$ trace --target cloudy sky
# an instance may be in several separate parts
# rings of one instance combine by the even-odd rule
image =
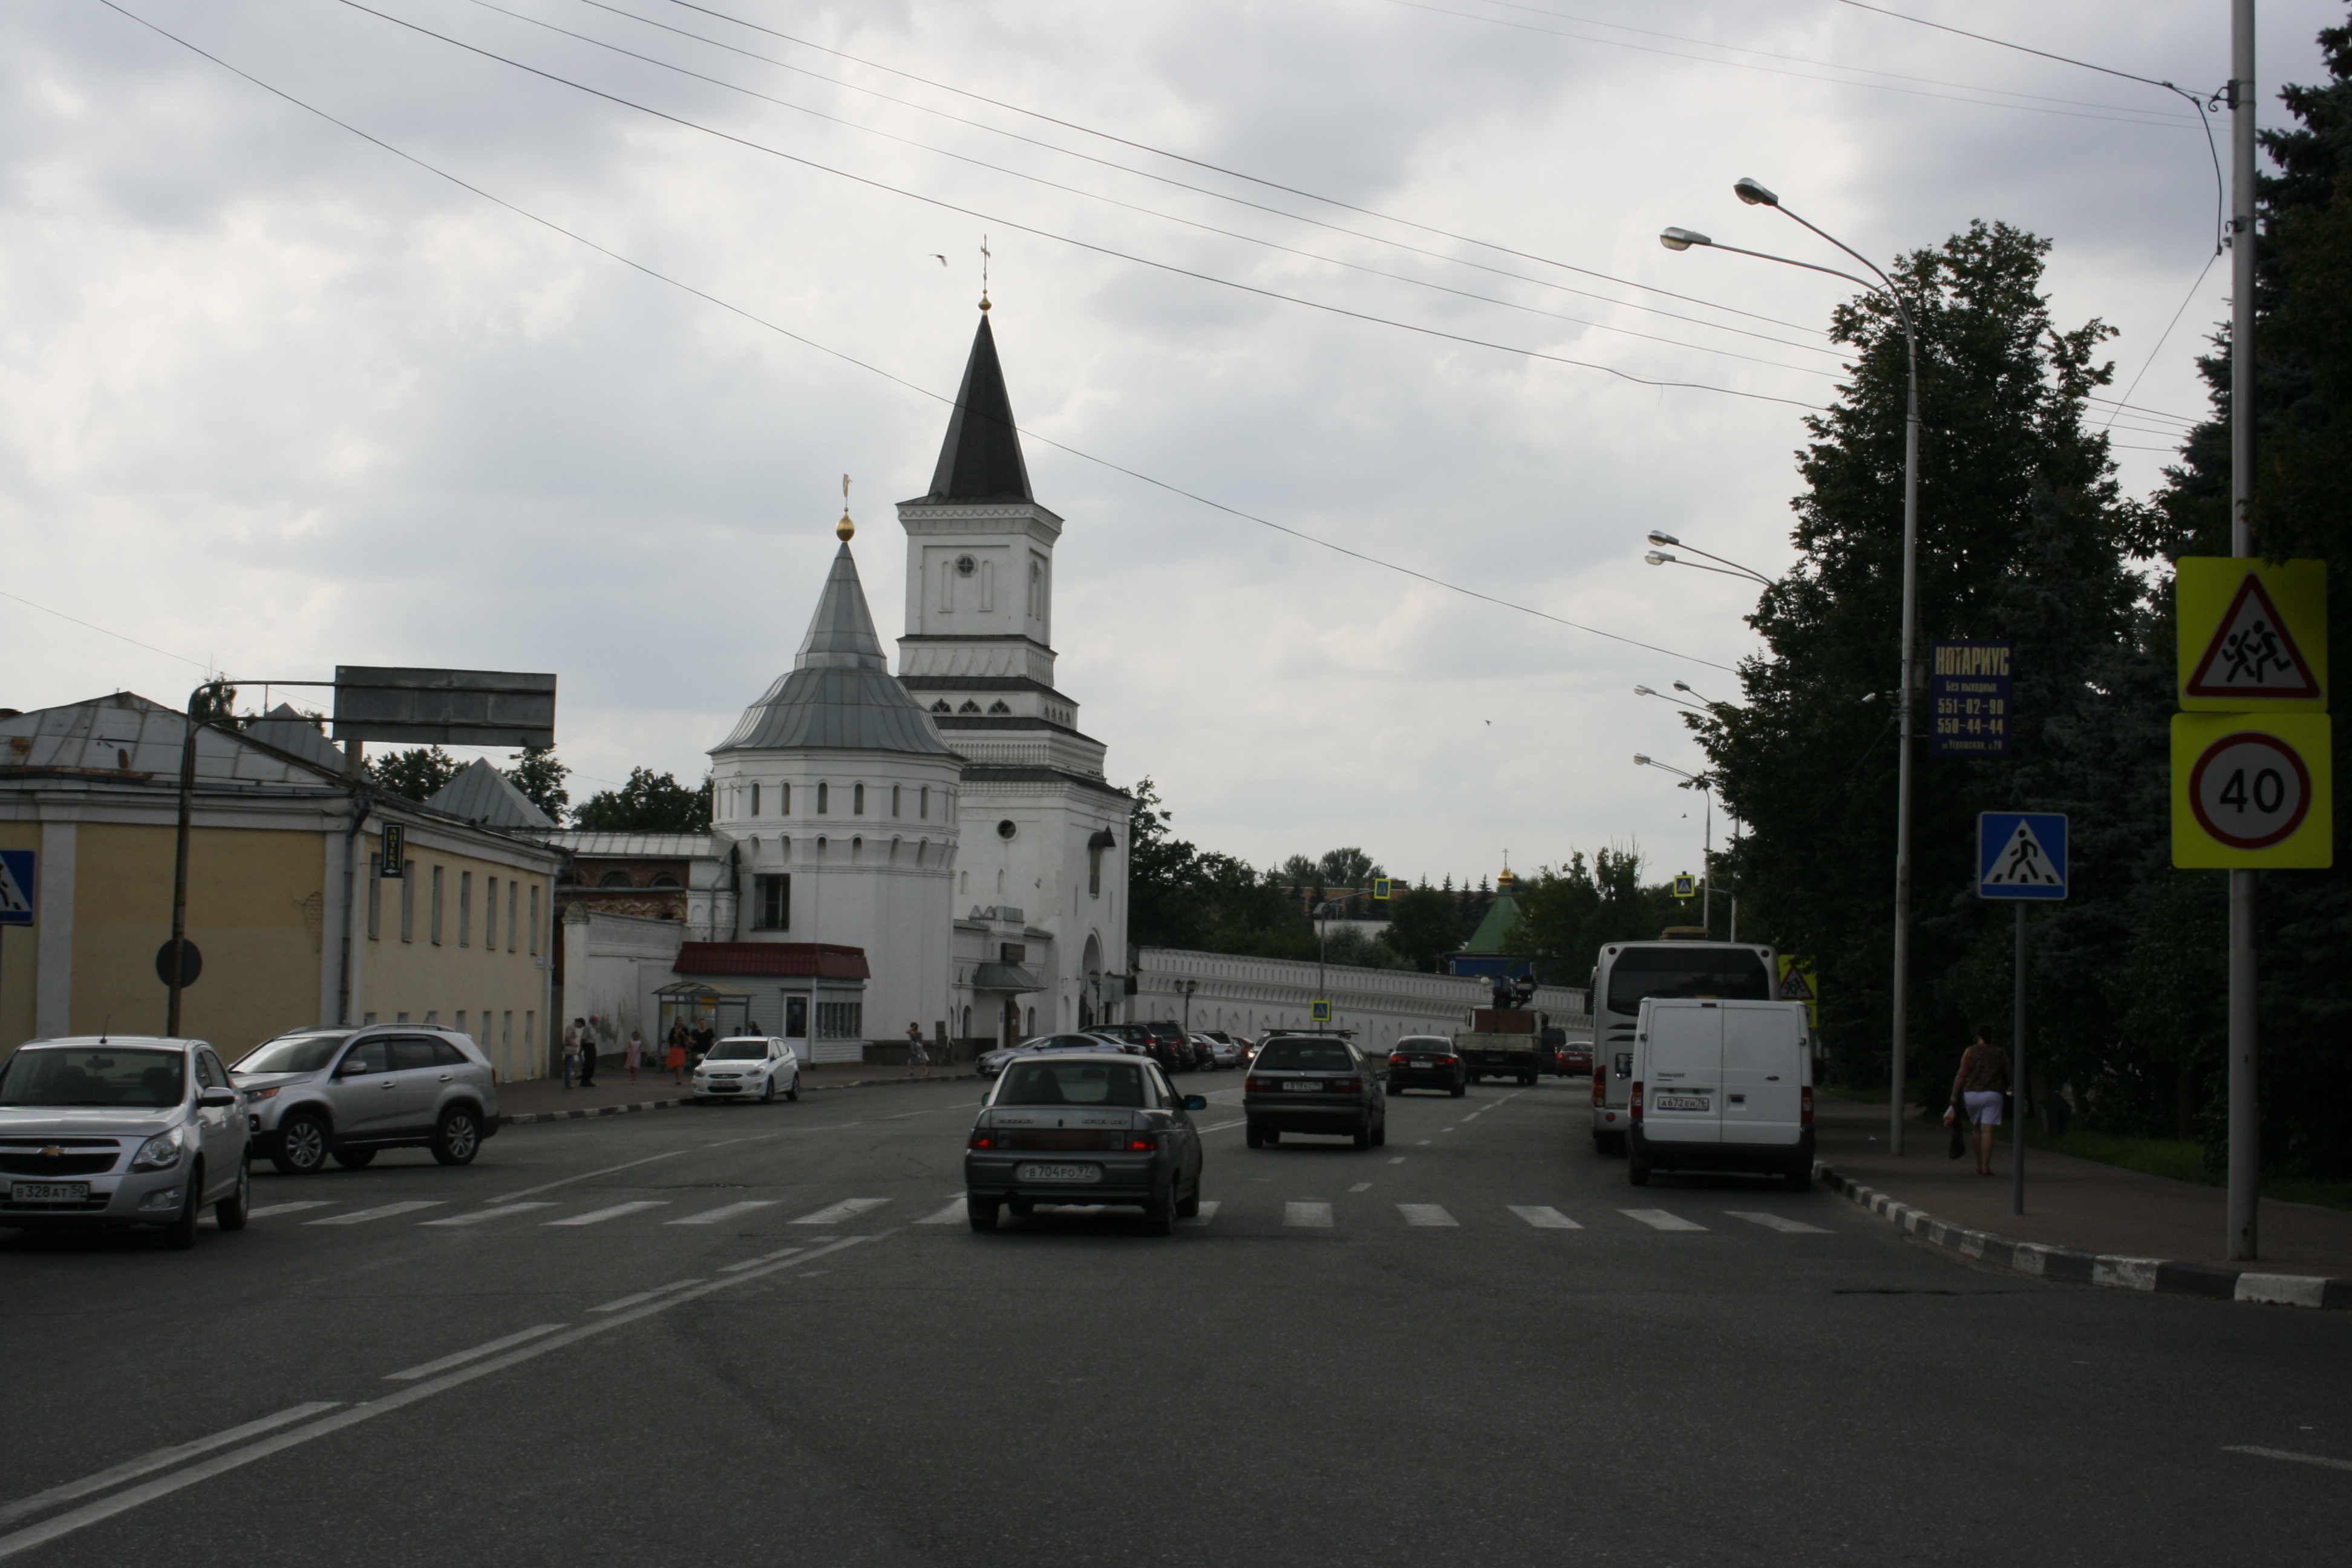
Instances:
[[[338,662],[556,670],[575,799],[645,763],[693,780],[736,716],[791,659],[831,549],[846,472],[868,595],[886,639],[901,629],[904,543],[887,504],[925,489],[974,322],[984,235],[997,331],[1038,497],[1068,520],[1057,557],[1059,676],[1120,783],[1153,776],[1188,837],[1259,861],[1360,843],[1401,875],[1475,877],[1635,839],[1661,875],[1696,865],[1700,816],[1635,751],[1696,768],[1673,710],[1633,685],[1727,695],[1751,639],[1737,580],[1642,563],[1651,527],[1772,574],[1785,566],[1802,410],[1829,399],[1839,363],[1822,335],[1837,281],[1723,253],[1663,251],[1662,225],[1834,264],[1836,255],[1728,188],[1743,174],[1882,262],[1984,216],[2050,236],[2057,316],[2113,322],[2120,384],[2140,378],[2114,437],[2127,490],[2153,489],[2179,420],[2202,409],[2189,359],[2225,307],[2226,263],[2190,290],[2212,247],[2214,180],[2194,110],[2163,90],[1941,33],[1836,0],[16,0],[0,10],[0,704],[29,709],[125,688],[175,705],[204,675],[325,679]],[[2229,74],[2225,0],[1887,0],[1886,8],[2206,90]],[[2269,0],[2260,43],[2263,89],[2320,74],[2314,36],[2342,5]],[[1662,650],[1630,646],[1330,552],[1235,512]]]

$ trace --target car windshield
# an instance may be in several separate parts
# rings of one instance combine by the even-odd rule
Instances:
[[[994,1100],[996,1105],[1065,1105],[1141,1108],[1145,1105],[1143,1075],[1139,1065],[1124,1062],[1044,1062],[1018,1061],[1007,1068],[1005,1079]]]
[[[93,1047],[19,1050],[0,1071],[0,1105],[33,1107],[117,1106],[158,1109],[178,1106],[184,1094],[184,1055],[178,1051]]]
[[[1351,1071],[1355,1065],[1345,1046],[1335,1042],[1307,1040],[1276,1041],[1261,1048],[1255,1064],[1262,1068]]]
[[[768,1053],[767,1043],[762,1039],[740,1039],[720,1041],[706,1056],[706,1060],[764,1059]]]
[[[1451,1043],[1437,1037],[1407,1037],[1399,1041],[1398,1048],[1417,1053],[1438,1052],[1451,1052]]]
[[[1755,949],[1727,947],[1631,947],[1619,952],[1610,969],[1605,1006],[1612,1013],[1637,1015],[1642,999],[1652,996],[1681,998],[1697,997],[1749,1000],[1771,1000],[1772,989],[1764,963]]]
[[[320,1033],[290,1037],[267,1042],[236,1062],[233,1070],[244,1073],[302,1073],[320,1071],[329,1065],[336,1050],[349,1036],[344,1033]]]

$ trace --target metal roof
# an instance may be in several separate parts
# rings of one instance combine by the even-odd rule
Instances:
[[[673,970],[674,973],[732,976],[814,976],[828,978],[869,979],[871,973],[864,949],[836,944],[804,942],[687,942],[682,944]]]
[[[574,829],[558,829],[532,835],[551,846],[570,851],[577,857],[655,859],[711,858],[722,855],[717,837],[709,834],[606,832]]]
[[[342,752],[324,733],[320,721],[303,714],[286,703],[280,703],[264,717],[246,723],[244,732],[252,738],[339,773],[342,771],[346,763]]]
[[[477,758],[424,804],[464,819],[502,828],[551,828],[556,825],[498,769],[486,759]]]
[[[1034,499],[988,317],[982,313],[929,493],[925,500],[1030,500]]]
[[[127,691],[0,719],[0,769],[70,773],[142,785],[176,782],[188,726],[185,714]],[[242,736],[209,727],[198,730],[194,774],[201,785],[271,785],[317,789],[341,787],[340,764],[307,764]]]

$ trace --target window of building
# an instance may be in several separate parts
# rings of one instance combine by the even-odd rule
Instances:
[[[929,840],[925,839],[918,842],[915,863],[919,868],[927,865]]]
[[[928,820],[929,816],[930,791],[929,786],[923,786],[919,793],[919,814],[922,819]]]
[[[862,1037],[862,1002],[820,1002],[817,1007],[818,1037],[832,1039],[853,1039]]]
[[[527,1052],[531,1049],[536,1039],[535,1011],[527,1011],[524,1033],[524,1045]],[[533,893],[536,898],[537,889],[534,885]]]
[[[779,811],[780,815],[788,816],[792,811],[792,785],[788,782],[780,784],[780,795]]]
[[[852,864],[856,863],[861,859],[863,840],[861,837],[854,837],[851,844],[852,857]]]
[[[1101,890],[1101,872],[1104,846],[1090,844],[1088,847],[1089,866],[1089,896],[1099,898]]]
[[[902,786],[894,784],[891,789],[890,815],[895,818],[902,815]]]
[[[485,923],[485,951],[495,951],[498,943],[498,910],[499,879],[492,877],[486,880]]]
[[[508,885],[507,924],[507,952],[513,952],[517,943],[517,916],[520,888],[515,879],[509,879]]]
[[[761,784],[755,781],[750,785],[751,802],[751,816],[757,816],[761,812]]]
[[[511,1049],[513,1030],[511,1010],[501,1013],[499,1026],[499,1042],[502,1058],[507,1058]]]
[[[626,889],[635,887],[635,881],[628,873],[622,871],[614,871],[604,874],[597,886],[604,889]]]
[[[533,883],[530,890],[530,952],[535,955],[539,953],[541,940],[541,885]]]
[[[968,1005],[962,1011],[961,1037],[969,1038],[971,1035],[972,1021],[972,1010]]]
[[[788,931],[790,927],[792,878],[789,874],[762,874],[755,876],[755,913],[754,929],[769,931]]]
[[[964,714],[976,714],[982,711],[975,700],[967,699],[961,706],[958,711]]]
[[[428,916],[431,944],[437,945],[443,943],[445,925],[445,868],[436,864],[431,869],[431,885],[430,906]]]
[[[404,942],[412,942],[415,937],[415,864],[413,859],[404,859],[400,898],[400,938]]]
[[[425,1015],[424,1022],[426,1026],[433,1027],[439,1027],[439,1022],[437,1010],[428,1010]]]
[[[401,1024],[406,1024],[411,1021],[409,1013],[405,1010],[397,1013],[395,1022]]]
[[[362,1027],[373,1026],[378,1021],[378,1014],[371,1011],[364,1014],[362,1020]]]
[[[817,862],[822,863],[825,860],[828,843],[827,837],[821,836],[815,839],[814,849],[814,858]]]
[[[951,712],[951,706],[946,699],[940,699],[932,705],[931,711],[936,714],[947,714]]]
[[[987,711],[992,715],[1010,715],[1013,710],[1007,703],[1000,699],[992,702]]]
[[[995,587],[994,560],[982,562],[980,568],[981,598],[980,608],[982,614],[992,614],[994,607]]]
[[[1033,557],[1029,571],[1027,614],[1033,619],[1043,617],[1043,574],[1042,564]]]
[[[1035,1009],[1033,1005],[1026,1010],[1025,1036],[1034,1037],[1037,1028]]]
[[[817,789],[816,813],[821,815],[829,813],[829,784],[820,783]]]
[[[853,815],[863,815],[865,811],[866,786],[861,783],[853,785]]]
[[[656,889],[678,889],[681,885],[677,877],[668,873],[658,873],[652,878],[649,885]]]
[[[454,1015],[454,1028],[460,1033],[464,1033],[466,1029],[467,1011],[459,1008]]]
[[[373,941],[380,938],[382,917],[382,879],[381,871],[382,858],[380,853],[370,856],[366,921],[367,936]]]
[[[457,917],[457,944],[461,947],[469,947],[471,931],[471,898],[473,877],[470,869],[460,870]]]
[[[969,893],[969,871],[960,872],[959,882],[959,893]]]

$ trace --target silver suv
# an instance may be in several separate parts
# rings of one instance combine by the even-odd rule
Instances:
[[[295,1030],[264,1044],[234,1064],[234,1081],[247,1100],[256,1152],[267,1155],[282,1173],[309,1174],[321,1170],[330,1155],[348,1169],[365,1167],[384,1148],[426,1147],[443,1165],[468,1164],[499,1126],[496,1074],[469,1037],[449,1030],[395,1024],[357,1029],[316,1027]]]

